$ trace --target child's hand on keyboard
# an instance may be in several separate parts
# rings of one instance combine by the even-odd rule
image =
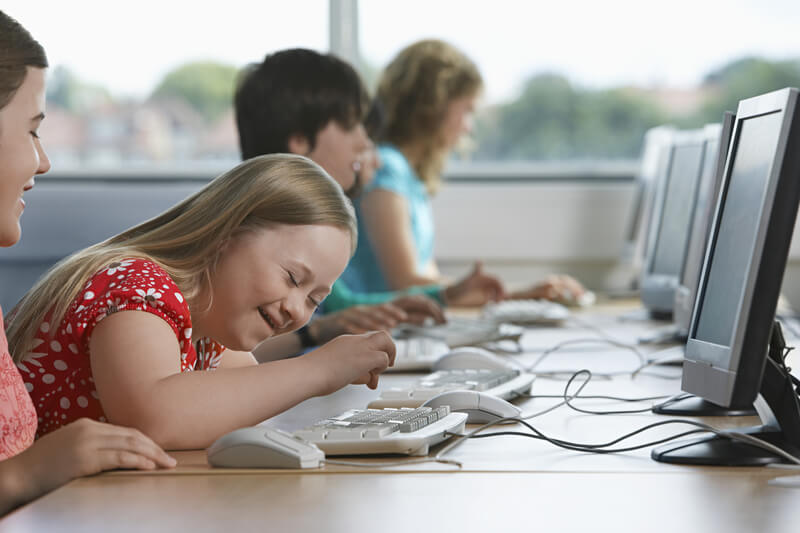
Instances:
[[[321,344],[345,334],[361,334],[369,331],[384,330],[389,330],[401,323],[411,320],[408,313],[402,308],[393,302],[376,305],[363,305],[351,307],[318,317],[311,324],[311,332],[315,340]]]
[[[567,305],[575,305],[587,290],[579,282],[568,275],[553,275],[527,289],[513,292],[509,295],[509,299],[545,299],[558,302]]]
[[[349,384],[365,384],[372,389],[377,388],[380,374],[395,362],[395,346],[387,331],[376,331],[360,335],[342,335],[313,351],[305,355],[315,366],[313,373],[314,377],[319,376],[322,380],[320,395],[330,394]]]
[[[422,325],[430,317],[435,323],[440,324],[446,322],[443,309],[432,299],[422,294],[416,294],[397,298],[390,303],[406,312],[407,317],[404,321],[417,325]]]
[[[451,306],[474,307],[481,306],[491,301],[497,301],[505,298],[505,290],[501,281],[497,278],[491,275],[484,273],[480,262],[476,262],[472,273],[456,283],[447,287],[443,292],[443,296],[446,304]]]

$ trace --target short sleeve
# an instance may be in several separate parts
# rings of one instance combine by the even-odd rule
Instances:
[[[366,189],[367,191],[379,189],[391,191],[406,197],[409,195],[409,182],[416,180],[416,177],[404,156],[396,148],[385,146],[379,149],[379,153],[381,160],[381,166],[376,172],[373,180]]]
[[[109,264],[90,279],[76,299],[67,317],[66,327],[76,330],[84,343],[83,349],[88,353],[89,340],[96,325],[106,317],[114,313],[125,310],[136,310],[153,314],[164,320],[173,330],[179,343],[182,363],[186,362],[191,346],[192,332],[189,308],[182,294],[170,276],[160,267],[151,261],[140,259],[127,259]]]

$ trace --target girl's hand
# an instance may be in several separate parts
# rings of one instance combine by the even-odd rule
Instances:
[[[0,516],[11,509],[36,498],[78,477],[90,475],[116,468],[151,470],[158,467],[173,468],[177,462],[151,440],[137,430],[98,422],[84,418],[63,427],[37,440],[25,451],[0,463]]]
[[[567,305],[573,305],[586,292],[584,287],[575,279],[567,275],[553,275],[547,277],[542,281],[527,289],[512,293],[509,297],[511,299],[545,299],[563,303]]]
[[[102,471],[121,468],[130,469],[152,470],[158,468],[173,468],[177,462],[150,439],[138,430],[99,422],[83,418],[46,435],[34,443],[24,454],[29,454],[32,468],[40,470],[44,491],[52,489],[74,478],[98,473]]]
[[[431,298],[422,294],[415,294],[394,299],[390,303],[399,308],[406,313],[407,317],[404,321],[415,324],[421,325],[429,318],[433,319],[435,323],[440,324],[446,322],[443,310],[439,304]]]
[[[375,389],[378,384],[379,375],[388,367],[393,365],[395,357],[395,346],[387,331],[377,331],[358,335],[342,335],[313,351],[303,356],[309,358],[315,367],[319,368],[323,378],[320,395],[324,395],[332,393],[349,384],[365,384],[371,389]]]
[[[446,304],[453,306],[467,306],[474,307],[481,306],[491,301],[497,301],[505,298],[505,289],[499,279],[483,272],[481,262],[476,262],[472,273],[456,283],[447,287],[444,291],[443,295]]]

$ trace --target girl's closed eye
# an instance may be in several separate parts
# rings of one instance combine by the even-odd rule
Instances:
[[[299,287],[299,284],[296,278],[292,272],[291,271],[287,271],[291,284],[295,286],[295,287]]]
[[[40,136],[37,131],[33,130],[29,133],[36,139],[40,139]]]

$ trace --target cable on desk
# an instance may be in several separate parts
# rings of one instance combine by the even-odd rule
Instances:
[[[463,467],[462,463],[451,459],[441,458],[437,456],[414,459],[398,462],[387,462],[363,463],[325,459],[319,462],[327,464],[366,468],[379,468],[403,466],[413,464],[419,464],[431,462],[453,465],[460,469]]]
[[[599,411],[594,411],[577,407],[571,403],[575,399],[608,399],[616,401],[629,402],[638,402],[670,398],[670,395],[666,395],[637,398],[623,398],[611,396],[586,396],[580,394],[583,389],[595,375],[588,369],[583,369],[573,373],[567,382],[563,394],[559,395],[538,395],[522,394],[518,397],[533,399],[538,398],[559,398],[564,400],[549,409],[535,415],[543,414],[563,405],[565,405],[576,411],[588,414],[606,415],[609,414],[632,414],[652,411],[652,406],[645,409],[629,410]],[[587,379],[582,383],[577,392],[573,394],[569,394],[569,389],[575,379],[582,374],[587,375]],[[528,417],[522,416],[521,419],[528,419]]]
[[[466,434],[448,433],[461,438],[458,442],[471,438],[484,438],[507,435],[522,436],[546,441],[558,447],[575,451],[602,454],[618,453],[632,451],[660,444],[693,434],[702,433],[711,433],[758,447],[780,456],[794,464],[800,465],[800,459],[769,443],[753,436],[733,431],[720,430],[706,424],[684,419],[662,421],[644,426],[607,443],[599,444],[591,444],[577,443],[549,437],[524,420],[517,420],[534,433],[510,432],[503,431],[477,435],[478,432],[498,422],[488,424]],[[651,429],[672,424],[683,424],[693,426],[697,428],[657,440],[637,445],[619,448],[609,449],[609,447]],[[452,447],[437,454],[437,457],[452,448]]]
[[[628,410],[617,410],[599,411],[586,409],[575,406],[571,403],[574,399],[579,398],[580,392],[590,379],[592,375],[589,370],[582,370],[577,372],[570,378],[565,387],[563,395],[564,403],[566,406],[578,412],[597,415],[624,414],[635,414],[653,411],[652,410],[652,406],[647,408]],[[569,395],[569,389],[572,383],[581,373],[589,373],[589,376],[586,381],[582,384],[577,393],[573,395]],[[651,397],[659,400],[668,396],[663,396],[659,397]]]
[[[468,438],[478,435],[479,432],[490,427],[510,422],[521,422],[527,425],[524,421],[541,416],[561,407],[566,404],[566,400],[541,411],[517,417],[502,418],[498,420],[487,423],[466,434],[458,436],[463,438],[458,439],[453,442],[446,445],[434,458],[440,459],[442,455],[450,451],[461,444]],[[587,370],[582,370],[573,374],[576,376],[580,374],[586,374],[586,380],[580,385],[576,394],[579,394],[592,378],[591,372]]]
[[[514,363],[522,365],[524,370],[540,377],[547,377],[555,379],[563,379],[563,376],[572,376],[575,370],[563,370],[539,372],[534,370],[546,357],[559,350],[567,346],[574,344],[596,343],[607,344],[627,349],[635,353],[641,364],[633,371],[614,372],[608,373],[595,373],[593,377],[608,379],[619,376],[628,376],[634,378],[650,365],[639,349],[634,345],[617,341],[613,339],[605,338],[586,338],[582,339],[572,339],[561,342],[543,351],[533,363],[527,366],[517,361]],[[680,377],[679,375],[667,375],[659,373],[649,373],[646,375],[662,379],[676,379]]]

